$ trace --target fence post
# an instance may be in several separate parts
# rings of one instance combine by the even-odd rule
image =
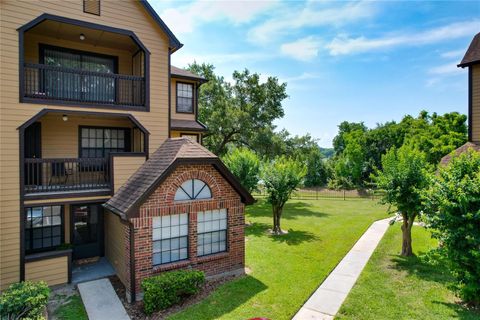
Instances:
[[[343,189],[343,200],[346,200],[345,189]]]
[[[316,200],[318,200],[318,187],[316,187]]]

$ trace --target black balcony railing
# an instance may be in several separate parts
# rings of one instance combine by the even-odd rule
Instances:
[[[110,171],[109,161],[105,158],[73,158],[51,159],[28,158],[24,160],[25,165],[24,172],[25,180],[24,187],[25,194],[78,191],[101,190],[109,190],[111,186]]]
[[[48,101],[76,102],[89,104],[112,105],[138,107],[145,107],[145,78],[140,76],[124,75],[98,72],[39,64],[24,63],[24,97]]]

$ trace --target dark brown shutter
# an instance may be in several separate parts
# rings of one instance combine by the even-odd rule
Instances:
[[[96,15],[100,15],[100,0],[83,0],[83,8],[85,13],[95,14]]]

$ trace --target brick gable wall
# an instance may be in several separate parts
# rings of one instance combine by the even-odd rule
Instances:
[[[244,206],[239,195],[215,168],[211,165],[181,165],[160,185],[140,207],[138,217],[130,220],[133,225],[134,231],[135,263],[135,276],[136,292],[140,292],[141,281],[145,278],[168,270],[193,268],[204,271],[207,276],[212,276],[243,270],[245,246],[244,239]],[[188,260],[175,262],[168,264],[152,267],[152,260],[152,218],[165,215],[178,214],[189,213],[189,245]],[[207,256],[197,257],[197,212],[215,209],[223,209],[227,209],[227,252],[218,253]],[[212,198],[207,200],[201,200],[174,202],[175,192],[182,183],[190,179],[201,179],[211,188]]]

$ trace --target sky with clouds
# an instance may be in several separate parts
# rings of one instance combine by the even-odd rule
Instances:
[[[284,101],[285,117],[275,122],[279,129],[286,128],[290,133],[302,135],[308,133],[317,139],[321,146],[329,147],[341,121],[361,121],[370,126],[392,120],[399,120],[406,114],[416,115],[423,109],[433,112],[442,113],[454,111],[467,113],[467,71],[456,67],[474,35],[480,31],[480,1],[434,1],[430,2],[408,1],[401,2],[387,1],[372,2],[368,1],[292,1],[288,2],[274,1],[196,1],[186,2],[149,0],[151,4],[185,47],[172,55],[172,64],[182,68],[194,61],[212,63],[216,68],[216,72],[229,80],[234,70],[247,68],[262,75],[263,79],[273,75],[287,84],[288,98]]]

